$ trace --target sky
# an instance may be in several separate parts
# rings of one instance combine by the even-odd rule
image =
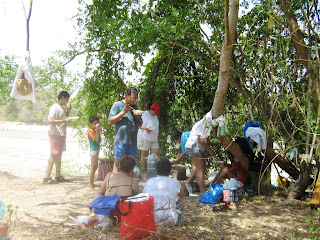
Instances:
[[[68,42],[72,42],[76,37],[77,33],[73,26],[76,21],[71,19],[77,12],[78,4],[78,0],[33,0],[32,10],[29,27],[30,27],[29,47],[31,59],[33,65],[40,65],[43,58],[47,58],[52,55],[55,50],[63,49],[68,49]],[[23,6],[24,3],[26,15],[28,15],[30,4],[30,0],[0,0],[0,56],[13,55],[21,59],[25,56],[26,50],[27,35],[26,32],[26,19]]]
[[[32,11],[29,25],[30,29],[29,36],[29,47],[32,64],[33,66],[42,65],[41,60],[49,57],[53,55],[54,51],[59,50],[64,50],[68,49],[68,42],[73,42],[77,36],[75,28],[76,22],[72,17],[76,15],[78,10],[78,0],[33,0]],[[26,31],[26,17],[24,12],[23,3],[28,16],[30,4],[30,0],[0,0],[0,56],[8,55],[17,56],[17,63],[23,61],[26,51],[27,34]],[[85,61],[85,55],[81,55],[67,65],[68,69],[75,72],[84,70]],[[140,78],[141,74],[135,73],[133,70],[133,75],[129,76],[125,73],[124,77],[125,81],[134,81]],[[127,63],[129,66],[134,56],[127,56]],[[86,0],[90,4],[92,0]]]

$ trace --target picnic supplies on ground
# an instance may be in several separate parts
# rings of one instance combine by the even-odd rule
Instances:
[[[159,157],[154,153],[153,153],[148,157],[147,162],[147,170],[149,180],[150,178],[155,177],[157,176],[156,163],[156,162]]]
[[[112,172],[113,168],[113,160],[109,158],[101,158],[100,160],[99,158],[98,169],[98,176],[97,180],[99,180],[104,181],[105,177],[108,173]]]
[[[98,220],[97,225],[97,227],[101,227],[101,228],[109,226],[112,224],[112,221],[109,215],[103,215],[97,214],[95,215],[97,220]]]
[[[222,185],[215,183],[213,183],[208,191],[204,192],[199,199],[200,202],[207,204],[216,204],[219,198],[223,192],[223,188]]]
[[[120,198],[120,196],[116,194],[115,194],[111,196],[100,196],[95,199],[90,203],[89,208],[91,209],[93,208],[94,213],[102,215],[108,215],[114,210],[115,210],[117,204]]]
[[[152,232],[156,232],[156,228],[154,220],[154,201],[153,196],[146,193],[140,193],[140,194],[124,199],[121,198],[119,201],[119,211],[121,216],[120,235],[122,239],[130,240],[142,238],[150,236]]]
[[[12,239],[10,238],[3,238],[7,236],[8,236],[8,225],[5,223],[0,222],[0,239]]]
[[[78,218],[70,217],[70,219],[77,223],[77,227],[80,228],[82,228],[84,226],[91,226],[95,225],[98,221],[95,216],[95,214],[91,213],[93,214],[87,215],[80,215],[76,217]]]
[[[231,179],[226,179],[223,185],[223,189],[231,190],[232,189],[236,189],[242,187],[243,187],[243,183],[239,181],[238,181],[234,178],[229,178]]]

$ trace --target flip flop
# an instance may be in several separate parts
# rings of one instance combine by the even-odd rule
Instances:
[[[57,184],[58,182],[51,178],[43,178],[42,184]]]
[[[71,180],[66,179],[62,176],[58,176],[60,177],[55,177],[55,181],[59,182],[57,183],[62,182],[68,182]]]

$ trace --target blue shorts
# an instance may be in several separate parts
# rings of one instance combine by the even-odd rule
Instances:
[[[119,160],[125,155],[130,155],[134,157],[138,156],[137,155],[137,145],[131,144],[122,144],[115,142],[114,145],[114,159]]]

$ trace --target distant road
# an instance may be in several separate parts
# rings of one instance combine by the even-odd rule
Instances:
[[[6,122],[0,121],[0,172],[8,172],[12,174],[23,178],[42,179],[46,168],[49,155],[49,149],[48,126],[32,125],[27,125],[22,123],[12,122]],[[62,169],[72,174],[74,172],[81,174],[88,174],[88,165],[90,164],[90,160],[88,151],[81,148],[76,138],[72,136],[72,129],[68,127],[67,147],[67,151],[63,153],[63,162]]]

